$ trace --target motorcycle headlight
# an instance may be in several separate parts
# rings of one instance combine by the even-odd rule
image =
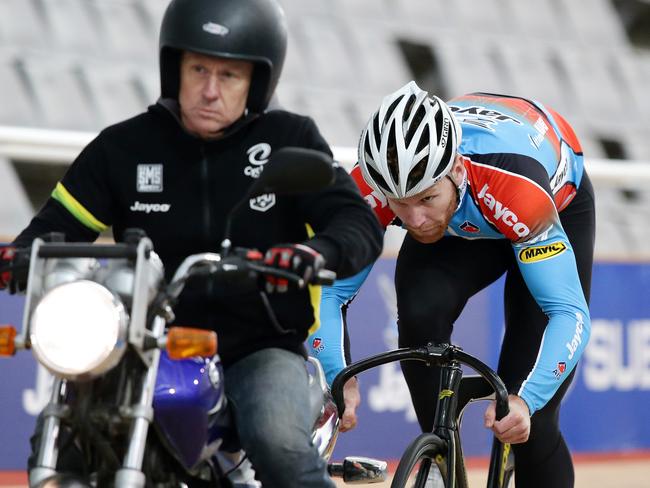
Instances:
[[[30,329],[30,338],[33,351],[37,360],[57,376],[70,379],[83,379],[95,377],[107,371],[117,363],[123,354],[126,347],[126,334],[128,318],[125,308],[116,296],[104,287],[92,281],[81,280],[75,282],[63,284],[49,290],[37,304],[31,316]]]

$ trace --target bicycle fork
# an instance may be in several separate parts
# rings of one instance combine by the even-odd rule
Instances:
[[[456,413],[458,401],[457,395],[462,377],[462,371],[459,362],[453,360],[446,364],[440,366],[440,388],[438,399],[438,405],[435,413],[433,433],[448,443],[446,463],[441,467],[442,460],[436,461],[442,474],[447,476],[448,488],[454,488],[458,485],[462,488],[467,487],[467,478],[460,448],[460,443]]]

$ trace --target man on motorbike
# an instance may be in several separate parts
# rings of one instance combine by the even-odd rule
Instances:
[[[272,151],[287,146],[305,147],[332,154],[311,118],[267,107],[279,79],[286,51],[286,20],[275,0],[172,0],[164,15],[160,35],[161,98],[144,113],[105,129],[81,153],[30,224],[0,256],[3,261],[12,260],[15,248],[29,247],[34,238],[53,231],[64,232],[68,241],[93,241],[110,226],[117,242],[127,228],[142,228],[164,263],[168,279],[186,255],[218,249],[224,235],[225,218],[263,169]],[[225,391],[233,409],[239,437],[264,487],[332,487],[325,465],[310,441],[308,384],[303,343],[310,329],[318,325],[318,289],[297,289],[286,281],[269,278],[265,287],[282,332],[273,327],[258,293],[232,294],[207,279],[196,279],[183,293],[175,310],[178,324],[214,329],[219,335],[219,351],[225,370]],[[325,266],[343,277],[353,275],[378,257],[382,241],[379,223],[344,170],[337,167],[335,182],[320,192],[284,197],[268,194],[252,199],[236,213],[230,236],[237,245],[261,250],[266,264],[294,272],[307,280]],[[0,277],[0,287],[20,288],[20,278],[4,272]]]

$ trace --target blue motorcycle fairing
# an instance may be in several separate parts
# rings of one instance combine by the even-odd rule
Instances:
[[[204,449],[221,438],[223,426],[218,422],[213,422],[215,410],[220,403],[225,406],[223,371],[218,355],[211,359],[201,358],[193,358],[181,360],[171,360],[164,349],[161,354],[153,404],[154,412],[154,423],[174,452],[175,457],[189,470],[202,460],[201,455]]]

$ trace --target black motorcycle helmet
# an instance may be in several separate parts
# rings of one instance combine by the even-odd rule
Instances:
[[[167,8],[162,21],[159,43],[161,90],[162,98],[178,99],[180,84],[180,55],[185,50],[213,56],[250,61],[255,63],[247,103],[248,112],[260,113],[265,110],[276,87],[283,67],[287,43],[287,26],[283,10],[275,0],[172,0]]]

